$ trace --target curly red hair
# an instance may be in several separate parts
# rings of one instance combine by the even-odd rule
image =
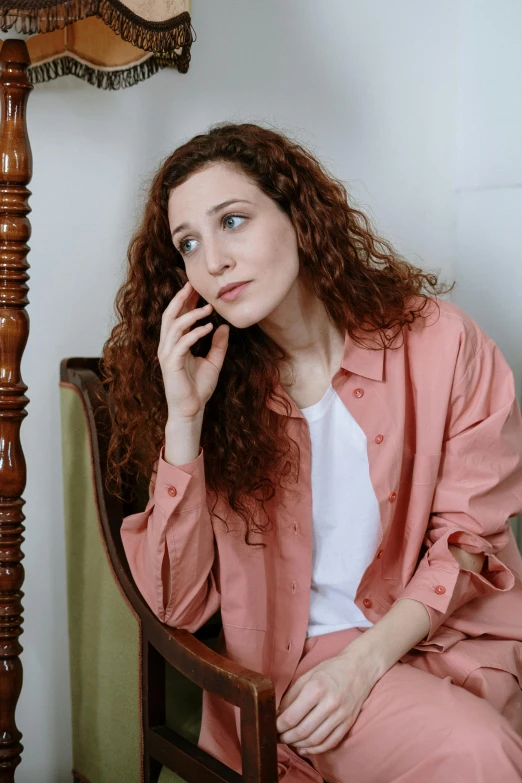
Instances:
[[[288,215],[296,231],[300,267],[336,327],[373,351],[392,346],[397,336],[421,314],[429,300],[454,288],[439,283],[436,275],[423,272],[398,255],[388,242],[374,234],[367,216],[350,205],[344,185],[325,170],[309,151],[283,134],[255,124],[220,123],[187,141],[166,158],[153,178],[142,221],[129,246],[127,276],[116,297],[115,306],[119,319],[105,344],[101,363],[103,387],[109,392],[112,429],[108,453],[108,490],[121,497],[122,473],[150,478],[163,443],[167,412],[162,375],[157,354],[163,311],[187,280],[182,257],[172,243],[167,212],[170,191],[207,165],[222,161],[247,176]],[[206,485],[215,495],[212,514],[221,495],[227,515],[234,511],[243,523],[246,544],[252,545],[250,534],[268,532],[271,522],[265,503],[273,498],[286,475],[298,480],[299,448],[287,432],[287,419],[265,405],[280,380],[279,367],[289,357],[256,324],[242,330],[230,325],[229,344],[216,389],[204,410],[201,441],[204,452]],[[227,321],[214,310],[206,319],[199,319],[194,327],[212,320],[214,328],[190,348],[195,356],[207,355],[216,328]],[[196,307],[206,304],[201,297]],[[267,521],[261,521],[261,508]]]

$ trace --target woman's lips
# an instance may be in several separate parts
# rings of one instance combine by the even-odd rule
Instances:
[[[237,298],[244,291],[251,281],[240,285],[228,291],[221,295],[220,299],[224,301],[231,301]]]

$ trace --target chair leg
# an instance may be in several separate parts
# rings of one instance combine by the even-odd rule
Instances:
[[[144,760],[144,768],[145,777],[144,779],[150,783],[157,783],[162,770],[162,764],[149,756]]]
[[[165,660],[143,634],[142,643],[142,701],[143,739],[144,743],[143,752],[143,767],[144,783],[157,783],[161,773],[162,764],[149,755],[149,731],[151,726],[160,726],[165,724],[166,711],[165,706]]]

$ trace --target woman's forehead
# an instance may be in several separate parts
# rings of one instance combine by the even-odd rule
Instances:
[[[211,168],[207,168],[194,173],[184,182],[171,190],[169,196],[169,214],[184,219],[184,214],[196,209],[200,212],[203,207],[209,214],[213,214],[220,203],[242,200],[246,200],[254,204],[258,203],[263,194],[256,184],[246,175],[221,164],[216,164]]]

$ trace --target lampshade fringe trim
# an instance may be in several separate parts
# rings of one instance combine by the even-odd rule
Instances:
[[[119,0],[62,0],[61,2],[20,0],[16,3],[0,2],[0,29],[7,33],[13,26],[16,31],[27,35],[51,32],[88,17],[95,16],[99,18],[124,40],[145,51],[173,54],[175,50],[183,49],[180,57],[182,64],[187,58],[186,53],[197,38],[192,27],[190,14],[186,11],[164,22],[156,22],[148,21],[135,14]]]
[[[146,61],[124,69],[111,71],[107,70],[99,70],[77,60],[69,55],[65,56],[28,68],[28,77],[32,84],[44,83],[66,75],[73,75],[98,88],[109,90],[123,89],[132,86],[149,78],[170,64],[167,60],[153,56],[149,57]]]

